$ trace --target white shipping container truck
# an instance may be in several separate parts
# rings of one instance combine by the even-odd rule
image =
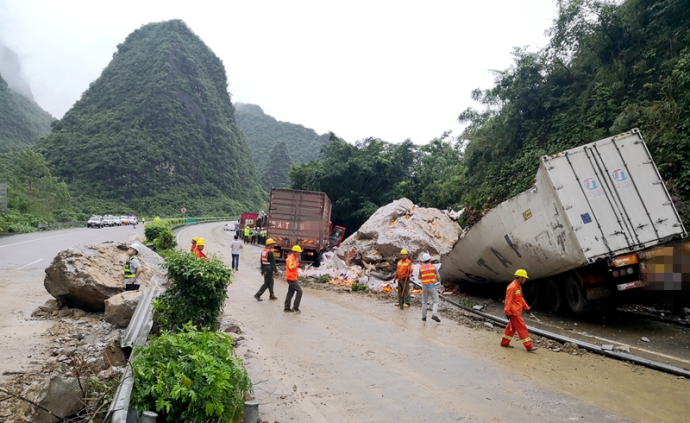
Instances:
[[[526,268],[532,282],[525,285],[528,302],[545,298],[554,312],[561,313],[569,309],[576,313],[583,313],[600,304],[599,300],[612,296],[617,292],[646,286],[646,274],[637,253],[673,239],[686,237],[685,228],[638,129],[542,158],[534,185],[528,190],[502,203],[490,211],[460,239],[443,262],[440,273],[443,280],[467,283],[497,283],[511,281],[516,268]]]

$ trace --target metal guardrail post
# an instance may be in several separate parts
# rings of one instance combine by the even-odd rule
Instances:
[[[259,402],[254,400],[250,401],[246,401],[244,404],[244,410],[243,423],[257,423],[258,419],[258,414]]]

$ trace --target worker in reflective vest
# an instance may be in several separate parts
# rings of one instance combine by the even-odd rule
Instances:
[[[431,296],[433,300],[432,313],[432,320],[439,322],[441,321],[437,315],[439,302],[438,285],[438,273],[434,264],[430,263],[431,257],[427,252],[422,255],[422,266],[420,266],[418,275],[422,285],[422,321],[426,321],[427,317],[427,305],[428,297]]]
[[[410,303],[409,283],[409,279],[413,272],[413,266],[412,261],[408,259],[408,251],[405,249],[401,249],[401,260],[398,262],[395,277],[397,281],[398,293],[398,304],[401,308],[405,308],[409,307]]]
[[[244,243],[246,244],[250,242],[250,237],[251,231],[249,226],[245,226],[244,233]]]
[[[274,273],[278,273],[272,248],[271,246],[276,243],[272,238],[266,239],[266,248],[263,249],[260,256],[261,273],[264,278],[264,283],[254,297],[258,301],[263,301],[261,297],[267,288],[269,291],[269,300],[275,300],[279,299],[274,294]]]
[[[198,238],[197,240],[195,253],[196,257],[202,259],[206,260],[207,256],[203,253],[203,251],[205,247],[205,240],[202,238]]]
[[[138,290],[140,286],[140,282],[139,278],[143,270],[140,260],[137,255],[141,249],[141,246],[137,243],[132,243],[127,252],[128,258],[125,264],[124,271],[125,287],[126,291],[131,291]]]
[[[196,254],[196,247],[198,239],[197,237],[193,237],[191,243],[191,247],[190,251],[192,254]]]
[[[538,347],[533,346],[526,324],[523,318],[521,317],[523,310],[529,310],[530,308],[525,301],[522,294],[522,286],[528,278],[527,273],[524,269],[518,269],[515,273],[515,280],[507,287],[504,311],[507,319],[509,320],[501,342],[501,347],[513,348],[510,343],[516,331],[527,351],[532,352],[536,351]]]
[[[286,263],[286,270],[285,272],[287,281],[289,286],[285,301],[284,308],[284,312],[293,312],[300,313],[299,307],[302,296],[302,290],[300,286],[298,277],[299,259],[299,255],[303,252],[299,244],[292,247],[293,253],[288,255]],[[296,294],[294,304],[291,307],[292,298]]]

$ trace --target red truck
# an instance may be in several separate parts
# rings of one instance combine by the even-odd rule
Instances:
[[[247,225],[252,229],[255,225],[257,217],[257,213],[243,213],[240,218],[239,224],[240,236],[242,239],[244,236],[244,230]]]
[[[268,237],[274,239],[274,255],[278,261],[285,260],[294,245],[299,245],[303,251],[301,257],[302,262],[312,263],[316,268],[320,265],[322,253],[330,247],[339,246],[345,235],[345,228],[341,226],[332,227],[330,219],[331,215],[331,201],[325,193],[321,192],[272,188],[271,192],[268,219]]]

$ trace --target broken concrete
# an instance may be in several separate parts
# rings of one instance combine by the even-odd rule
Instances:
[[[56,376],[50,380],[47,384],[34,384],[29,388],[26,396],[34,402],[51,411],[55,415],[65,418],[73,416],[83,408],[83,395],[77,378]],[[26,422],[43,423],[55,423],[61,420],[35,406],[23,402],[18,413],[24,417]]]
[[[105,310],[104,317],[105,321],[119,327],[124,328],[128,326],[142,295],[142,291],[126,291],[111,297],[105,300]]]
[[[105,307],[105,300],[124,291],[123,269],[127,257],[126,253],[127,245],[123,244],[104,243],[97,245],[80,245],[60,252],[46,270],[44,285],[47,291],[61,303],[70,307],[77,307],[86,311],[103,311]],[[146,247],[142,247],[142,251],[138,254],[143,264],[142,289],[155,283],[150,281],[155,274],[160,279],[165,279],[162,269],[157,265],[164,262],[160,256]]]
[[[358,264],[364,263],[395,262],[399,257],[400,250],[404,248],[408,250],[410,258],[414,261],[419,259],[422,254],[428,252],[435,261],[441,259],[452,250],[453,246],[457,241],[462,228],[447,215],[435,208],[424,208],[416,206],[409,199],[401,198],[377,210],[362,227],[343,242],[336,255],[347,263],[351,261]]]

